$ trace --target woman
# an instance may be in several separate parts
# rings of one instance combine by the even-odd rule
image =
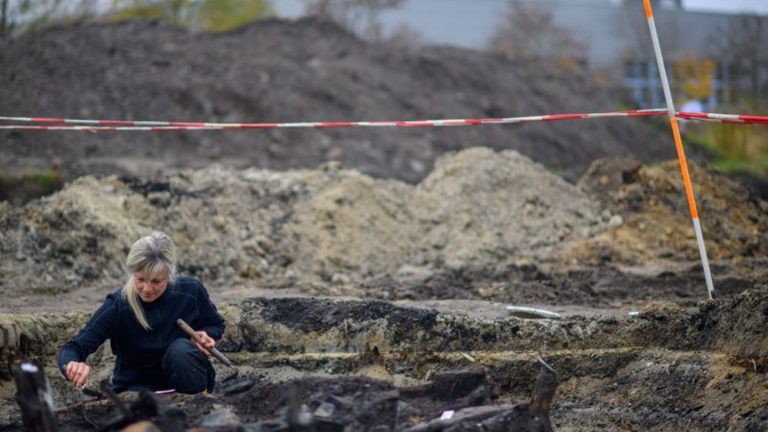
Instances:
[[[63,346],[58,356],[58,365],[65,377],[75,385],[81,387],[87,383],[90,369],[84,360],[109,338],[111,347],[116,358],[113,374],[113,384],[115,392],[149,390],[172,389],[182,393],[194,393],[213,390],[215,375],[206,347],[213,347],[224,331],[225,324],[200,280],[189,277],[176,277],[176,263],[175,248],[171,238],[159,231],[135,241],[129,252],[126,263],[132,274],[123,288],[110,294],[81,331]],[[202,337],[205,346],[192,342],[176,323],[179,318],[183,319]]]

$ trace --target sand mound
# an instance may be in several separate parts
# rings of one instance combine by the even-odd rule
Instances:
[[[610,302],[637,301],[646,298],[631,289],[652,284],[671,298],[695,298],[700,291],[697,249],[675,162],[646,167],[634,162],[601,161],[583,178],[580,187],[573,186],[517,152],[473,148],[439,159],[432,173],[416,186],[392,180],[379,180],[331,162],[314,171],[237,170],[220,166],[186,171],[150,181],[123,177],[81,177],[56,194],[19,208],[5,204],[0,206],[0,254],[0,288],[16,305],[26,293],[55,294],[75,290],[94,302],[125,279],[122,264],[132,241],[156,228],[170,234],[180,246],[180,271],[201,277],[209,284],[243,293],[254,288],[285,288],[316,295],[347,295],[393,299],[453,298],[604,305]],[[719,291],[730,296],[765,280],[760,257],[766,256],[766,204],[723,177],[692,164],[704,232]],[[632,274],[615,266],[628,264],[649,269]]]
[[[187,171],[150,182],[129,179],[82,177],[52,196],[19,208],[0,206],[1,251],[11,258],[0,263],[4,290],[22,286],[56,293],[76,285],[114,283],[123,277],[122,263],[131,242],[152,229],[164,230],[176,240],[181,252],[180,270],[212,280],[261,280],[267,284],[289,285],[297,281],[353,281],[384,274],[394,274],[406,267],[446,269],[470,266],[490,269],[523,260],[542,259],[572,240],[582,238],[602,229],[595,204],[576,188],[514,151],[496,153],[487,149],[471,149],[441,159],[432,174],[416,187],[390,180],[376,180],[352,170],[340,170],[331,164],[320,170],[281,173],[251,169],[242,171],[216,166],[196,171]]]

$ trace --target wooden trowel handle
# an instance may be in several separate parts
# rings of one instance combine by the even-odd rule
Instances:
[[[205,345],[200,335],[193,330],[184,320],[178,318],[177,322],[178,326],[194,340],[201,345],[205,347]],[[225,357],[219,350],[213,347],[210,348],[206,347],[211,353],[215,357],[225,365],[230,367],[234,367],[230,360]]]

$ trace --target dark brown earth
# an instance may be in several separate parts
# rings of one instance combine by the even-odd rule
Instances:
[[[241,423],[250,423],[283,416],[278,408],[288,404],[290,387],[300,389],[297,397],[314,411],[322,400],[333,396],[354,405],[363,397],[380,398],[383,391],[402,403],[401,410],[412,414],[399,420],[398,430],[428,419],[460,402],[472,406],[529,401],[539,370],[532,358],[534,352],[540,353],[558,371],[561,383],[553,406],[552,421],[556,430],[593,430],[597,425],[608,430],[678,430],[683,427],[698,430],[763,430],[768,424],[766,358],[768,351],[768,292],[765,287],[726,300],[703,302],[689,308],[651,306],[635,316],[617,318],[572,316],[566,320],[484,319],[479,311],[466,315],[398,307],[388,303],[313,299],[248,299],[236,308],[224,309],[231,328],[220,345],[243,371],[240,381],[250,379],[251,387],[231,393],[232,381],[221,383],[219,392],[207,397],[175,397],[173,403],[187,414],[189,424],[199,424],[208,413],[228,407]],[[15,348],[41,360],[51,355],[65,338],[59,328],[80,326],[87,314],[49,319],[30,317]],[[69,430],[88,430],[82,416],[92,415],[91,422],[110,418],[102,404],[85,406],[86,412],[69,409],[61,414]],[[417,390],[431,374],[433,385],[452,383],[466,390],[451,392]],[[79,397],[53,375],[57,399],[74,403]],[[438,372],[480,367],[480,375],[441,379]],[[10,431],[18,427],[18,419],[6,424]],[[102,354],[93,364],[110,363]],[[471,399],[465,398],[482,384],[482,388]],[[220,376],[232,375],[227,370],[219,369]],[[286,378],[294,382],[275,385]]]

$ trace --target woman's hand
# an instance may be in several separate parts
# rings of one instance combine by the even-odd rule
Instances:
[[[215,346],[215,340],[208,335],[205,331],[196,331],[196,332],[203,343],[201,344],[197,342],[194,338],[193,341],[198,349],[205,354],[210,357],[211,355],[210,351],[206,348],[211,348]]]
[[[82,362],[78,362],[70,361],[66,366],[65,370],[65,374],[68,380],[72,382],[76,386],[81,388],[85,386],[87,382],[90,371],[90,367],[86,363]]]

